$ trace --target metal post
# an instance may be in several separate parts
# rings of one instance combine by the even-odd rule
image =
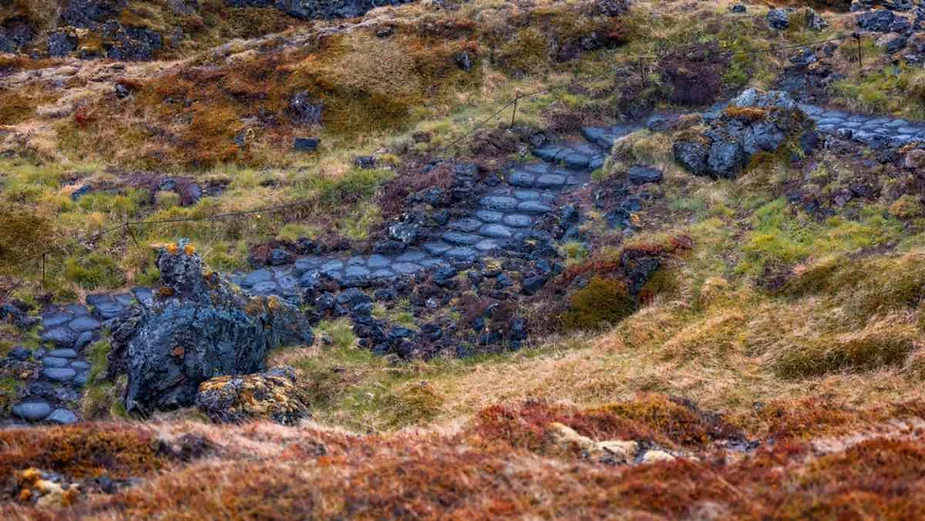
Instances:
[[[857,42],[857,52],[858,58],[859,68],[863,68],[862,56],[861,37],[859,33],[854,33],[854,36]]]
[[[46,261],[47,253],[43,253],[42,256],[42,281],[45,282],[46,278]]]
[[[647,82],[647,78],[645,73],[644,64],[643,60],[639,60],[637,64],[638,71],[642,82],[643,90],[648,88]]]
[[[515,98],[513,106],[512,115],[510,126],[512,128],[514,127],[516,119],[516,116],[518,105],[520,95],[518,94]]]

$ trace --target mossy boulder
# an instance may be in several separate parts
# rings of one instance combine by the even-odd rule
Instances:
[[[294,370],[288,367],[278,367],[261,374],[238,376],[225,376],[214,378],[200,384],[196,402],[197,407],[213,421],[221,423],[238,423],[259,419],[270,420],[283,424],[293,424],[309,416],[307,405],[295,384],[296,378]]]
[[[814,124],[787,93],[779,91],[762,92],[756,89],[749,89],[740,94],[710,125],[700,136],[679,140],[672,145],[676,161],[692,173],[720,178],[735,178],[739,176],[754,156],[761,154],[774,154],[783,149],[787,142],[799,143],[805,153],[811,152],[819,140],[815,133]]]

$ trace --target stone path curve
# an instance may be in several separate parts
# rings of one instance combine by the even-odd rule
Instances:
[[[538,161],[512,167],[498,184],[488,190],[468,214],[449,222],[440,230],[438,239],[410,247],[400,255],[306,256],[296,259],[292,264],[233,274],[229,277],[250,295],[276,295],[301,304],[301,291],[328,275],[345,287],[365,287],[412,275],[426,269],[447,266],[466,268],[479,259],[500,251],[529,232],[534,224],[545,215],[559,210],[554,203],[558,196],[590,182],[592,172],[602,166],[614,140],[643,126],[623,124],[605,128],[586,128],[582,130],[583,141],[547,145],[533,150]],[[77,421],[80,415],[73,409],[89,376],[90,365],[85,357],[87,347],[99,339],[103,328],[135,306],[154,302],[151,289],[137,288],[128,293],[92,295],[86,299],[87,306],[76,304],[52,307],[41,315],[41,341],[49,347],[32,352],[14,349],[9,356],[25,361],[31,357],[41,368],[36,377],[25,383],[25,395],[12,409],[13,415],[28,422],[69,423]],[[800,106],[816,122],[819,132],[853,140],[873,148],[902,146],[914,142],[925,142],[925,124],[893,118],[861,115],[809,105]],[[717,116],[724,106],[719,105],[704,113],[705,120]],[[474,176],[475,171],[456,174]]]

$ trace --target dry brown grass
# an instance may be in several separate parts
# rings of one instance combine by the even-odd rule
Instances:
[[[924,505],[925,441],[914,426],[922,423],[922,403],[897,406],[887,411],[834,408],[826,403],[775,404],[751,416],[766,417],[769,428],[745,436],[773,434],[776,441],[747,456],[735,456],[710,441],[738,435],[736,429],[711,413],[659,396],[651,395],[599,409],[589,410],[535,402],[489,408],[460,431],[357,436],[315,426],[286,427],[257,424],[222,427],[185,423],[153,424],[139,430],[169,440],[184,432],[212,446],[211,457],[173,465],[169,472],[135,471],[147,477],[143,484],[112,495],[95,494],[79,498],[75,505],[55,511],[7,502],[0,510],[7,519],[132,519],[156,517],[170,519],[289,519],[298,518],[407,519],[587,518],[592,519],[641,519],[691,517],[707,508],[723,519],[839,517],[847,508],[885,519],[911,519]],[[693,458],[629,467],[614,467],[583,458],[581,452],[559,450],[548,443],[553,422],[562,422],[595,439],[618,437],[682,445]],[[56,429],[35,429],[31,438],[41,448],[59,434]],[[23,465],[40,462],[41,450],[20,460]],[[117,460],[134,447],[108,448]],[[821,442],[808,444],[806,435]],[[880,431],[863,430],[880,425]]]

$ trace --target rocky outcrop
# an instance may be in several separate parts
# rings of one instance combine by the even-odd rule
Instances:
[[[350,18],[360,16],[377,7],[410,3],[410,0],[289,0],[275,0],[272,5],[294,17],[307,20],[312,19],[323,19]],[[253,0],[259,2],[270,3],[264,0]]]
[[[307,406],[294,384],[297,376],[291,367],[279,367],[261,374],[217,377],[202,383],[196,398],[196,406],[213,421],[221,423],[238,423],[259,419],[270,420],[283,424],[293,424],[309,416]]]
[[[749,89],[733,100],[721,115],[712,122],[707,130],[695,138],[676,141],[673,145],[674,158],[685,168],[696,175],[708,175],[720,178],[736,178],[754,155],[760,153],[776,153],[788,139],[792,139],[804,146],[804,152],[809,152],[818,140],[814,138],[813,124],[787,93],[775,91],[765,92]]]
[[[265,358],[270,349],[286,344],[312,344],[313,338],[306,319],[297,308],[275,297],[248,298],[218,274],[203,270],[202,261],[192,246],[183,244],[164,247],[158,254],[157,265],[161,273],[161,286],[153,303],[120,322],[113,333],[111,359],[112,367],[124,369],[129,378],[124,402],[128,411],[145,414],[151,411],[193,405],[200,383],[217,376],[257,373],[264,368]]]

